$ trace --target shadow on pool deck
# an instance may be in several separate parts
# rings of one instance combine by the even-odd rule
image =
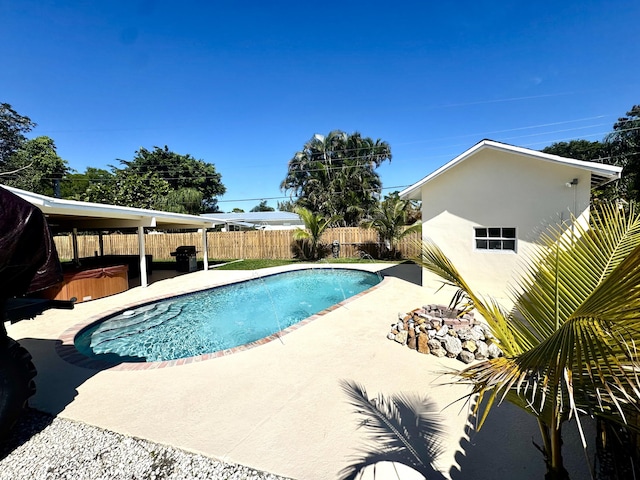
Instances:
[[[381,271],[384,275],[394,277],[414,284],[422,287],[422,270],[420,266],[411,261],[406,261]]]

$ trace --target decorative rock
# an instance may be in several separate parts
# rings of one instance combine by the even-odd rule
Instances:
[[[472,340],[473,336],[472,332],[470,328],[465,326],[465,327],[460,328],[457,333],[458,333],[458,338],[460,338],[463,342],[467,340]]]
[[[449,328],[447,334],[454,337],[458,337],[458,335],[457,330],[453,328]]]
[[[492,343],[488,345],[488,358],[492,359],[500,357],[502,355],[502,351],[501,350],[496,343]]]
[[[395,340],[395,334],[391,332],[389,332],[387,336],[388,339],[391,340]]]
[[[442,338],[446,336],[448,332],[449,328],[448,326],[444,325],[437,331],[436,336]]]
[[[429,343],[429,339],[428,335],[419,335],[417,338],[417,348],[418,352],[425,354],[431,353],[430,352]]]
[[[400,331],[405,330],[404,322],[400,321],[398,323],[397,321],[396,329]]]
[[[470,330],[471,335],[473,335],[473,340],[477,341],[481,340],[485,340],[485,330],[482,325],[474,325]]]
[[[412,328],[411,328],[407,330],[408,336],[408,338],[414,338],[416,337],[416,333],[414,329]]]
[[[442,327],[442,321],[438,319],[432,319],[430,323],[431,323],[432,328],[439,329]]]
[[[444,348],[447,352],[447,356],[454,358],[458,356],[462,350],[462,342],[456,337],[451,336],[447,335],[442,340],[442,344]]]
[[[429,348],[430,349],[432,353],[437,350],[441,350],[442,346],[440,340],[436,339],[429,339],[427,343]]]
[[[483,341],[480,340],[476,342],[477,349],[475,352],[475,358],[478,360],[483,360],[487,358],[489,354],[488,353],[488,345]]]
[[[458,355],[458,359],[465,363],[466,364],[468,364],[475,360],[475,358],[474,354],[466,350],[462,350]]]
[[[427,331],[429,338],[436,338],[437,332],[436,330],[432,329]]]
[[[407,345],[409,349],[415,350],[417,346],[417,338],[414,334],[414,336],[408,338]]]
[[[437,357],[440,358],[444,357],[446,355],[446,351],[442,348],[435,350],[431,350],[431,353]]]
[[[463,349],[468,351],[473,354],[477,349],[477,345],[475,341],[473,340],[467,340],[463,342],[462,343],[462,347]]]
[[[403,330],[398,332],[395,336],[395,341],[403,345],[407,343],[408,337],[408,332],[405,330]]]

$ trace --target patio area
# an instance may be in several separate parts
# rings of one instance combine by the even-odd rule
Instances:
[[[49,310],[34,320],[8,325],[8,333],[32,353],[38,371],[37,392],[29,404],[38,410],[121,433],[296,479],[335,479],[363,448],[374,451],[358,421],[340,385],[341,379],[361,383],[370,395],[415,392],[427,395],[443,409],[468,392],[467,387],[449,384],[441,372],[463,366],[457,360],[420,354],[386,339],[386,333],[399,314],[435,301],[435,291],[395,276],[386,276],[380,286],[272,342],[227,356],[175,366],[137,370],[94,370],[67,363],[56,352],[63,332],[93,316],[151,299],[251,278],[257,274],[252,271],[223,271],[211,269],[154,281],[146,288],[136,287],[114,296],[78,304],[74,310]],[[535,421],[508,405],[501,406],[481,432],[467,435],[468,411],[462,401],[444,409],[447,433],[446,448],[439,462],[440,471],[452,478],[539,478],[545,474],[542,458],[530,443],[537,430]],[[390,265],[371,263],[352,267],[384,272]],[[292,267],[280,267],[258,271],[263,275]],[[517,423],[519,429],[504,428]]]

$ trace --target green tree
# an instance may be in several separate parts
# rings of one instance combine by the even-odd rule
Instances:
[[[263,200],[256,206],[251,209],[250,212],[266,212],[275,211],[275,209],[274,208],[267,205],[267,201]]]
[[[1,171],[6,171],[5,164],[8,160],[22,145],[26,140],[25,134],[31,131],[36,125],[30,118],[19,114],[7,103],[0,103],[0,165]]]
[[[295,202],[288,200],[287,201],[277,202],[277,210],[279,211],[286,212],[290,212],[294,213],[296,208]]]
[[[298,208],[296,211],[305,225],[305,229],[298,228],[294,231],[293,236],[294,240],[302,242],[299,254],[306,259],[313,260],[318,260],[322,255],[324,249],[321,248],[320,239],[325,230],[340,219],[336,216],[326,218],[319,214],[316,214],[305,208]]]
[[[160,210],[165,205],[165,199],[172,190],[168,182],[150,173],[133,173],[127,170],[113,169],[113,174],[107,181],[93,184],[86,190],[84,197],[86,201],[124,206],[137,208],[154,209]]]
[[[3,167],[7,171],[11,173],[2,177],[4,184],[44,195],[53,196],[61,180],[69,171],[67,162],[58,156],[54,142],[50,137],[41,136],[23,142],[15,152],[8,158]]]
[[[421,231],[422,224],[417,223],[407,228],[407,222],[412,211],[410,201],[402,200],[395,194],[387,197],[376,207],[372,211],[370,218],[360,224],[365,228],[372,228],[377,231],[380,239],[384,244],[388,255],[394,258],[397,256],[397,242],[406,236],[412,233]]]
[[[221,182],[221,176],[216,170],[214,165],[194,158],[188,154],[183,155],[170,151],[168,147],[161,148],[156,146],[152,151],[141,147],[131,161],[120,160],[126,175],[136,176],[141,178],[161,180],[167,183],[170,191],[178,191],[182,189],[194,189],[202,193],[202,204],[199,213],[214,212],[218,210],[216,197],[225,193],[226,189]],[[178,198],[188,198],[189,193],[178,194]],[[176,208],[184,208],[186,205],[179,204]]]
[[[567,479],[561,451],[563,423],[573,418],[579,423],[580,415],[586,414],[625,424],[630,415],[640,408],[637,346],[640,341],[640,254],[640,216],[632,205],[627,213],[613,205],[604,204],[592,212],[590,230],[576,222],[574,236],[560,230],[551,230],[510,292],[515,292],[513,309],[507,310],[491,299],[484,298],[472,291],[451,262],[433,242],[423,241],[420,264],[460,291],[455,298],[462,299],[464,308],[475,308],[489,324],[504,353],[503,357],[481,361],[454,374],[463,382],[473,386],[471,395],[478,395],[475,407],[480,427],[493,405],[506,398],[537,418],[543,442],[542,448],[547,466],[549,479]]]
[[[194,188],[182,188],[178,190],[170,190],[168,194],[160,198],[155,204],[155,208],[163,211],[188,214],[196,215],[202,213],[203,197],[203,193]]]
[[[622,188],[625,188],[626,200],[631,200],[640,201],[640,105],[634,105],[630,111],[626,113],[626,117],[620,117],[613,127],[613,132],[608,135],[605,139],[607,145],[614,164],[623,167],[623,177]]]
[[[294,197],[296,206],[308,209],[326,217],[340,216],[344,225],[355,226],[379,201],[382,185],[380,178],[375,169],[387,160],[391,161],[391,151],[387,142],[362,137],[358,132],[350,134],[338,130],[330,132],[327,136],[315,134],[289,162],[287,174],[280,187]]]
[[[106,170],[91,167],[87,167],[84,173],[68,173],[61,181],[61,198],[79,201],[89,201],[90,194],[86,192],[89,192],[95,184],[102,184],[109,182],[113,179],[113,174]]]

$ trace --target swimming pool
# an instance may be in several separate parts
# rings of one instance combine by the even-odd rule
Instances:
[[[374,286],[382,280],[379,274],[349,269],[315,268],[280,273],[141,305],[102,319],[82,329],[75,338],[74,343],[78,351],[88,357],[114,362],[151,362],[181,359],[225,350],[258,341],[276,333]]]

